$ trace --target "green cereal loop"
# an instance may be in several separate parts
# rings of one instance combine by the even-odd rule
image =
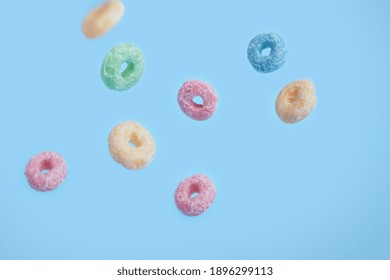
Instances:
[[[135,85],[140,79],[143,73],[144,69],[144,62],[143,55],[140,49],[133,45],[124,43],[118,45],[111,49],[109,53],[105,57],[102,64],[101,71],[101,77],[105,85],[110,89],[119,91],[123,91],[129,89]],[[121,67],[123,63],[127,63],[125,70],[121,71]]]

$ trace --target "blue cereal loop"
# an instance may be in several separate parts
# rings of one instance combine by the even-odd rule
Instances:
[[[283,39],[277,34],[272,32],[270,33],[266,33],[260,34],[256,36],[250,41],[247,52],[248,59],[251,64],[255,70],[261,73],[269,73],[279,69],[284,63],[286,59],[287,51]],[[272,49],[268,55],[262,54],[262,51],[268,48]]]

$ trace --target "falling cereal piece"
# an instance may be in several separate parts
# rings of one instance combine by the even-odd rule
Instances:
[[[51,191],[60,186],[66,177],[67,169],[65,162],[62,157],[58,153],[46,151],[42,153],[38,154],[31,158],[27,165],[25,169],[25,175],[31,187],[38,191],[44,192]]]
[[[141,169],[147,166],[154,158],[156,148],[154,139],[146,128],[135,122],[127,121],[118,125],[111,130],[108,141],[109,141],[109,150],[114,160],[121,164],[125,168],[133,170]],[[130,141],[132,145],[129,144]]]
[[[209,119],[213,115],[217,108],[218,97],[215,91],[211,85],[205,82],[197,80],[191,80],[185,82],[179,90],[178,95],[178,102],[181,109],[184,113],[192,119],[201,121]],[[194,100],[195,97],[199,97],[203,100],[203,104],[197,104]]]
[[[174,196],[176,204],[178,208],[184,215],[191,216],[196,216],[200,215],[206,211],[210,207],[214,200],[216,193],[214,185],[210,178],[202,174],[197,174],[183,180],[179,185],[176,190]]]
[[[283,122],[291,124],[298,122],[302,120],[308,116],[316,105],[316,98],[314,84],[309,80],[303,80],[301,81],[294,81],[285,86],[281,91],[278,96],[276,100],[276,112],[279,117]]]
[[[121,19],[124,14],[125,10],[124,4],[119,0],[109,0],[91,11],[86,17],[82,25],[82,30],[84,34],[87,38],[96,38],[102,36],[115,26]]]
[[[102,80],[107,87],[112,90],[122,91],[130,89],[138,83],[144,71],[144,60],[142,51],[137,47],[131,44],[126,43],[122,43],[114,47],[108,52],[104,58],[101,68],[101,76]],[[124,70],[122,70],[122,66],[126,66]]]
[[[277,33],[271,32],[269,33],[263,33],[256,36],[250,41],[247,51],[247,56],[250,63],[254,69],[260,73],[269,73],[277,70],[282,67],[286,60],[287,54],[287,50],[284,41]],[[268,49],[270,50],[269,55],[264,52]]]

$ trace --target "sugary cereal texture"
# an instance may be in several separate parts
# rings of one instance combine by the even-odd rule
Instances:
[[[260,34],[256,36],[250,41],[247,52],[247,56],[249,61],[255,70],[261,73],[269,73],[279,69],[286,61],[287,54],[287,50],[285,44],[283,40],[278,34],[272,32],[270,33],[266,33]],[[270,48],[270,52],[268,56],[261,53],[268,48]]]
[[[155,142],[148,130],[136,122],[126,121],[114,127],[111,131],[108,139],[109,145],[109,150],[113,159],[128,169],[135,170],[144,168],[153,160],[156,148]],[[130,146],[129,142],[131,142],[134,147]]]
[[[118,45],[111,49],[109,53],[105,57],[102,64],[101,71],[101,77],[105,85],[110,89],[119,91],[123,91],[129,89],[139,82],[144,70],[144,60],[142,52],[139,48],[131,44],[124,43]],[[121,69],[123,63],[127,67],[122,71]]]
[[[301,81],[294,81],[285,86],[281,91],[278,96],[276,100],[276,112],[280,119],[284,122],[289,124],[298,122],[302,120],[308,116],[316,105],[316,98],[314,84],[309,80],[303,80]]]
[[[31,158],[27,165],[25,169],[25,175],[31,187],[38,191],[44,192],[51,191],[61,185],[65,178],[67,173],[67,168],[65,162],[60,154],[53,152],[47,151],[42,153],[38,154]]]
[[[181,109],[186,115],[195,120],[206,120],[210,118],[214,113],[217,109],[218,97],[215,91],[211,85],[205,82],[197,80],[191,80],[185,82],[179,90],[178,95],[178,102]],[[198,96],[201,97],[203,101],[203,104],[199,104],[195,103],[193,99]]]
[[[87,38],[96,38],[102,36],[115,26],[120,20],[124,14],[125,10],[123,3],[119,0],[109,0],[91,11],[86,17],[82,25],[82,30],[84,34]]]
[[[197,174],[183,180],[179,185],[176,190],[174,196],[175,202],[178,208],[184,215],[191,216],[196,216],[200,215],[206,211],[210,207],[214,200],[216,193],[214,185],[210,178],[202,174]],[[198,196],[194,196],[195,193]]]

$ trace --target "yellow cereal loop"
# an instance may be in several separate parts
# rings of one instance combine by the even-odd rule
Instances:
[[[82,30],[84,34],[87,38],[96,38],[101,36],[110,30],[114,26],[119,22],[123,15],[125,10],[124,4],[119,0],[109,0],[91,11],[86,17],[82,25]]]
[[[127,121],[116,126],[111,130],[108,141],[109,143],[109,150],[113,159],[128,169],[135,170],[144,168],[153,160],[155,153],[155,141],[147,129],[135,122]]]
[[[280,92],[276,100],[276,112],[280,119],[284,122],[290,124],[298,122],[302,120],[308,116],[316,105],[316,98],[314,84],[309,80],[303,80],[299,81],[294,81],[285,86]]]

